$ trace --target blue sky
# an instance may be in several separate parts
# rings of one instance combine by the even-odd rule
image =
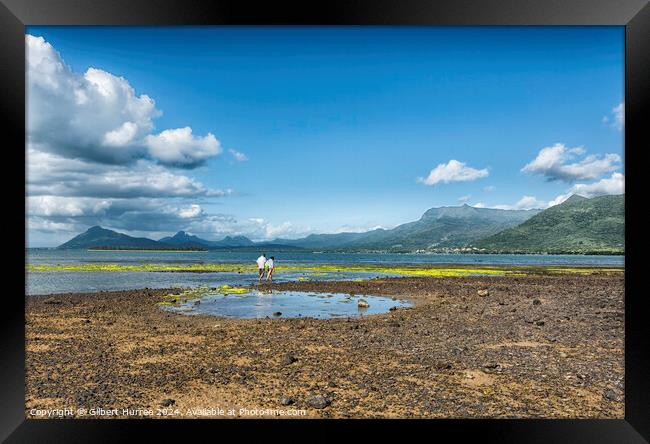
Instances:
[[[89,83],[69,89],[71,95],[100,84],[83,74],[91,67],[123,80],[138,97],[145,94],[155,102],[155,111],[115,121],[114,139],[104,122],[133,112],[129,103],[102,111],[108,101],[93,103],[92,111],[77,109],[88,102],[70,99],[58,107],[62,88],[51,81],[52,72],[43,63],[28,64],[28,87],[28,149],[35,166],[28,168],[28,225],[31,246],[54,245],[95,223],[122,231],[154,237],[184,229],[212,239],[228,234],[245,234],[257,239],[392,226],[417,219],[429,207],[463,204],[508,208],[546,207],[577,191],[588,196],[623,192],[623,151],[622,115],[614,109],[624,101],[624,27],[476,27],[472,28],[386,27],[273,28],[243,27],[27,27],[27,33],[43,40],[28,42],[28,59],[56,52],[62,63],[55,82]],[[124,177],[137,171],[183,177],[213,193],[159,193],[152,202],[146,193],[120,194],[104,189],[84,196],[83,187],[69,172],[82,168],[104,177]],[[162,142],[164,130],[190,127],[193,135],[179,139],[186,151]],[[62,129],[76,119],[56,120],[48,113],[83,116],[84,128]],[[62,171],[48,172],[35,163],[49,160],[52,155]],[[138,218],[136,202],[152,206]],[[133,135],[121,124],[133,122]],[[61,185],[61,192],[47,185],[48,181]],[[96,140],[104,140],[102,150],[95,150]],[[170,217],[174,210],[189,217]],[[245,155],[238,161],[230,149]],[[120,140],[112,147],[105,140]]]

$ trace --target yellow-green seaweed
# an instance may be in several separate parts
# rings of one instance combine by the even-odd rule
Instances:
[[[183,289],[179,294],[173,293],[162,296],[163,301],[157,303],[160,305],[174,305],[182,302],[186,302],[192,300],[199,299],[205,296],[222,295],[220,294],[227,295],[232,294],[241,295],[249,293],[250,289],[243,287],[234,287],[227,285],[223,285],[216,288],[211,288],[203,286],[201,287]]]
[[[324,276],[330,273],[343,273],[347,272],[366,273],[376,273],[405,276],[450,277],[477,275],[502,276],[507,275],[521,275],[545,273],[553,274],[574,273],[581,273],[620,272],[624,271],[624,267],[586,267],[552,266],[516,266],[430,265],[395,266],[376,264],[345,264],[338,265],[291,264],[276,267],[276,274],[286,272],[308,272],[308,276],[297,277],[298,280],[309,280],[311,276]],[[86,272],[232,272],[256,274],[256,267],[245,264],[224,263],[214,264],[210,263],[180,264],[159,263],[147,264],[84,263],[86,264],[26,264],[26,272],[54,272],[63,271]],[[229,291],[227,287],[228,293],[235,293],[242,290]],[[218,293],[225,293],[222,289]]]

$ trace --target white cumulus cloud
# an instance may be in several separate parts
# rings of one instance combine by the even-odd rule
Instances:
[[[29,146],[42,151],[52,152],[70,159],[78,158],[106,164],[126,164],[142,158],[151,158],[162,164],[190,168],[203,164],[208,158],[221,154],[221,149],[218,141],[210,132],[205,136],[195,136],[189,127],[166,130],[154,135],[154,119],[161,115],[152,98],[145,94],[138,94],[127,79],[92,66],[82,73],[73,72],[53,46],[41,37],[26,35],[27,119],[27,137]]]
[[[502,204],[493,206],[492,208],[500,209],[513,210],[523,210],[545,208],[548,206],[546,202],[539,200],[533,196],[524,196],[514,204],[510,205],[506,205]]]
[[[590,183],[579,183],[572,186],[563,193],[548,201],[540,200],[533,196],[523,196],[519,201],[514,204],[504,204],[489,206],[492,208],[512,210],[535,209],[545,209],[562,203],[575,194],[588,198],[606,195],[618,195],[624,193],[625,183],[625,179],[623,173],[614,173],[608,178],[604,178],[598,181]],[[486,207],[482,202],[473,206],[478,208],[482,208]]]
[[[599,178],[604,174],[612,172],[620,168],[621,157],[617,154],[606,154],[602,156],[588,155],[581,160],[570,163],[575,157],[584,155],[587,151],[582,147],[567,148],[563,143],[556,143],[553,146],[542,148],[535,159],[522,168],[523,172],[546,177],[549,181],[558,180],[568,182],[572,182],[578,180],[591,180]]]
[[[461,182],[468,181],[472,181],[489,175],[488,169],[476,169],[468,166],[464,163],[453,159],[446,164],[440,164],[433,169],[426,178],[418,178],[418,181],[426,185],[433,186],[439,183]]]
[[[614,173],[608,178],[604,178],[599,181],[589,184],[577,184],[571,189],[571,193],[575,193],[588,198],[604,195],[612,195],[623,194],[625,189],[625,179],[623,173]]]
[[[213,134],[209,133],[203,137],[194,136],[190,127],[165,130],[156,135],[147,135],[144,140],[149,152],[153,158],[157,159],[164,164],[186,168],[192,168],[201,165],[209,158],[221,153],[222,149],[219,142]]]
[[[27,153],[27,191],[29,195],[48,195],[107,198],[137,198],[141,197],[160,198],[181,198],[218,197],[231,194],[231,190],[222,190],[206,188],[203,184],[190,177],[172,172],[165,168],[146,160],[139,160],[128,167],[100,164],[80,159],[68,159],[52,153],[29,149]]]
[[[194,218],[202,214],[202,209],[200,205],[196,204],[191,204],[191,205],[179,209],[178,214],[182,219]]]
[[[75,198],[47,195],[45,196],[29,196],[27,199],[27,206],[29,214],[35,216],[45,216],[74,217],[92,215],[104,215],[111,205],[110,200],[87,198]]]

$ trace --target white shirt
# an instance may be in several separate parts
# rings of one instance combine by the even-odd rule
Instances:
[[[273,269],[274,265],[274,261],[273,259],[269,259],[266,263],[268,264],[269,269]]]
[[[260,256],[257,260],[258,268],[264,268],[264,266],[267,260],[266,259],[264,256]]]

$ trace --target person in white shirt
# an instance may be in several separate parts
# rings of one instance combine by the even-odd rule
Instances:
[[[258,282],[260,282],[260,284],[264,273],[265,265],[267,261],[265,254],[263,254],[256,260],[258,267]]]
[[[267,268],[268,268],[267,272],[267,276],[266,280],[272,282],[272,277],[274,269],[274,258],[272,255],[269,260],[266,263]]]

